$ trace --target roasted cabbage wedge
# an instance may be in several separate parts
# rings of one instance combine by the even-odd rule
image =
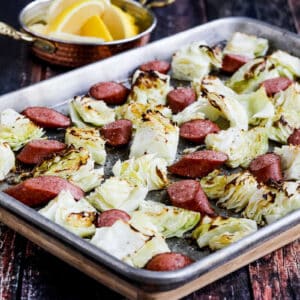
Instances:
[[[210,48],[204,40],[199,42],[195,42],[181,48],[173,55],[171,64],[172,68],[172,77],[176,79],[183,80],[187,80],[192,81],[196,79],[201,79],[205,76],[208,75],[212,68],[221,68],[222,62],[222,54],[219,48]]]
[[[198,99],[198,101],[194,102],[190,105],[180,112],[172,116],[172,121],[177,124],[180,125],[184,123],[192,120],[201,119],[205,119],[206,115],[205,114],[206,110],[210,109],[210,106],[206,99]],[[213,109],[216,116],[217,119],[219,115],[218,111],[217,111]]]
[[[268,224],[270,224],[292,212],[300,208],[300,192],[299,194],[300,186],[300,182],[298,181],[294,182],[286,181],[271,189],[272,193],[276,194],[275,200],[264,210],[264,218]]]
[[[247,171],[235,173],[230,175],[226,175],[217,170],[202,178],[200,182],[203,189],[208,197],[217,201],[217,205],[236,212],[242,212],[243,217],[254,220],[257,224],[262,225],[269,224],[295,210],[300,208],[300,182],[291,182],[287,181],[280,183],[273,183],[268,186],[258,183],[254,177]]]
[[[269,45],[268,44],[268,40],[252,35],[244,34],[246,33],[235,32],[231,38],[227,43],[224,49],[223,53],[226,54],[230,54],[241,55],[249,58],[252,59],[256,57],[263,56],[267,53]]]
[[[278,70],[280,75],[291,79],[295,78],[300,77],[300,59],[284,51],[278,50],[273,53],[269,56],[269,60],[275,65]]]
[[[111,209],[118,209],[123,210],[130,213],[138,208],[140,203],[144,200],[148,192],[148,188],[141,185],[135,185],[124,179],[116,177],[110,177],[92,192],[86,199],[99,211],[103,211]]]
[[[172,117],[172,112],[168,107],[161,105],[157,105],[153,102],[151,101],[146,104],[144,104],[136,102],[131,102],[115,108],[117,119],[125,119],[130,120],[133,124],[133,128],[136,129],[143,121],[143,117],[146,113],[151,112],[159,113],[165,117],[171,119]]]
[[[240,172],[229,175],[221,174],[220,171],[216,171],[201,179],[201,185],[208,197],[217,201],[217,205],[235,212],[241,212],[244,217],[255,220],[258,224],[262,225],[265,223],[264,212],[266,207],[274,200],[274,196],[266,186],[259,184],[251,173],[247,171]]]
[[[287,89],[277,94],[273,101],[275,106],[275,115],[272,120],[272,125],[269,132],[269,138],[280,143],[285,144],[287,143],[287,140],[294,130],[300,128],[300,86],[298,83],[294,83]]]
[[[58,176],[62,178],[66,179],[70,181],[79,187],[86,192],[91,190],[98,186],[101,182],[104,174],[103,168],[95,169],[94,166],[94,161],[91,156],[89,152],[84,148],[80,148],[76,149],[71,146],[62,153],[45,160],[39,165],[35,168],[33,172],[33,176],[36,177],[46,175]]]
[[[9,172],[15,169],[15,156],[8,143],[0,141],[0,154],[1,152],[0,161],[0,181],[5,179]]]
[[[135,102],[143,104],[148,104],[146,103],[152,102],[158,105],[166,105],[166,97],[169,92],[172,88],[170,85],[170,76],[154,71],[145,72],[138,70],[134,73],[131,91],[128,97],[128,102]]]
[[[68,145],[72,145],[76,148],[82,147],[86,149],[90,152],[93,160],[98,164],[102,165],[105,163],[106,157],[105,145],[105,141],[101,138],[99,130],[89,127],[91,128],[85,127],[87,128],[68,127],[66,131],[65,138],[65,143]]]
[[[259,187],[258,183],[251,173],[247,171],[235,173],[228,175],[222,174],[220,170],[216,170],[205,177],[201,179],[200,183],[204,191],[209,198],[217,200],[217,204],[222,207],[228,209],[232,210],[236,212],[240,212],[246,208],[252,196],[255,194]]]
[[[238,95],[238,101],[242,104],[248,115],[249,124],[254,126],[267,124],[269,120],[273,118],[275,114],[275,111],[273,103],[267,95],[264,87],[260,87],[257,91],[247,94]]]
[[[246,236],[251,234],[257,231],[257,226],[256,222],[248,219],[242,218],[233,218],[235,217],[224,218],[220,216],[213,218],[206,216],[202,219],[200,225],[193,231],[193,236],[196,240],[199,247],[202,248],[207,246],[212,250],[218,250],[223,248],[241,239]]]
[[[246,168],[254,158],[267,152],[269,147],[268,138],[269,129],[265,127],[255,127],[247,131],[236,128],[230,128],[226,130],[222,130],[217,133],[210,134],[206,136],[205,141],[207,148],[213,150],[222,152],[228,154],[228,159],[225,164],[233,168],[241,166]]]
[[[83,127],[83,122],[90,126],[102,126],[109,123],[115,121],[115,113],[113,109],[108,107],[104,101],[94,100],[93,98],[86,96],[80,97],[82,96],[77,96],[69,103],[71,113],[70,115],[73,123],[79,127]]]
[[[118,160],[112,169],[114,175],[126,180],[135,185],[141,185],[148,188],[149,191],[162,189],[167,186],[169,182],[167,176],[167,163],[164,159],[160,158],[153,154],[147,154],[149,155],[144,155],[138,158],[133,158],[122,162]]]
[[[165,238],[177,237],[181,237],[187,232],[193,229],[198,223],[200,219],[200,213],[172,206],[168,206],[161,203],[156,202],[148,200],[140,202],[139,209],[132,213],[130,223],[131,225],[141,231],[149,234],[153,234],[157,232],[161,234]]]
[[[39,213],[77,235],[84,238],[88,238],[94,235],[96,229],[94,223],[96,216],[96,210],[83,198],[78,201],[75,200],[72,195],[69,191],[61,191],[59,195],[48,203],[45,207],[40,210],[39,209]]]
[[[268,79],[279,77],[280,75],[278,70],[272,61],[269,60],[265,57],[262,57],[251,60],[247,63],[238,69],[229,79],[225,84],[239,94],[252,92],[258,89],[260,84],[264,81]]]
[[[286,145],[279,148],[280,147],[275,147],[274,152],[280,156],[281,160],[281,165],[285,180],[300,180],[300,145]]]
[[[179,128],[172,124],[170,120],[159,113],[149,112],[143,116],[143,121],[136,130],[130,150],[130,158],[137,158],[146,154],[154,154],[158,157],[162,158],[166,160],[169,165],[174,161],[176,156],[179,139]]]
[[[141,268],[155,255],[160,253],[169,252],[169,248],[165,241],[161,236],[144,234],[124,221],[119,220],[109,227],[105,227],[97,228],[95,234],[91,240],[91,243],[119,259],[127,263],[136,267]]]
[[[236,93],[224,85],[222,81],[218,78],[214,76],[207,76],[202,80],[201,85],[202,96],[209,102],[210,110],[203,111],[207,117],[213,121],[218,117],[221,117],[229,121],[231,127],[235,127],[241,129],[248,130],[248,117],[247,112],[243,106],[238,100]],[[216,111],[219,111],[217,116]]]
[[[12,150],[16,151],[22,148],[26,144],[32,140],[42,138],[45,134],[44,130],[36,125],[24,116],[18,113],[12,109],[4,109],[0,114],[0,141],[8,143]]]

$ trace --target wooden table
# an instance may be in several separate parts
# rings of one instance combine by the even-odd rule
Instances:
[[[0,226],[0,299],[28,299],[32,300],[39,299],[47,300],[60,299],[122,299],[123,297],[102,286],[44,251],[4,226]],[[272,299],[300,299],[300,240],[289,245],[261,259],[190,295],[185,299]],[[217,18],[232,16],[246,16],[259,19],[295,32],[300,30],[300,0],[274,0],[270,1],[258,0],[254,1],[238,0],[177,0],[176,3],[166,8],[154,10],[159,20],[153,39],[159,39]],[[0,95],[67,71],[67,69],[49,66],[34,58],[23,43],[0,37]],[[11,0],[7,1],[0,1],[0,20],[18,27],[17,17],[19,10],[30,1],[28,0]]]

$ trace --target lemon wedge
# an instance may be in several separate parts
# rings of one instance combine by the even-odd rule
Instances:
[[[134,18],[130,15],[126,13],[120,8],[114,5],[112,5],[107,7],[101,17],[104,23],[108,29],[112,36],[114,40],[124,39],[125,38],[129,38],[138,34],[138,28],[135,24],[134,22]]]
[[[66,9],[71,6],[81,1],[79,0],[53,0],[50,5],[47,11],[46,17],[46,21],[47,23],[51,22]],[[110,0],[96,0],[103,3],[105,7],[109,5],[110,5]]]
[[[85,24],[81,27],[80,35],[83,36],[90,37],[94,37],[103,39],[105,41],[112,41],[113,39],[109,31],[106,26],[98,15],[97,16],[93,16],[87,20]]]
[[[69,6],[60,13],[53,21],[48,23],[47,30],[48,33],[57,32],[64,32],[74,34],[79,34],[82,27],[87,21],[87,20],[93,16],[102,14],[104,10],[104,4],[100,1],[81,0]]]

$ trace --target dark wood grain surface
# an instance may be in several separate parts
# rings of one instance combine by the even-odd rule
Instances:
[[[123,299],[123,297],[102,286],[34,245],[4,226],[0,226],[0,299],[6,300],[11,299],[33,300],[42,299],[48,300],[57,299],[71,300],[84,299]],[[186,297],[185,299],[263,299],[300,299],[300,242],[297,241],[265,257]],[[153,40],[159,39],[217,18],[232,16],[246,16],[259,19],[292,31],[300,31],[300,0],[275,0],[269,1],[257,0],[253,1],[239,0],[177,0],[176,3],[166,8],[154,10],[158,20],[158,26],[153,36]],[[23,43],[0,37],[0,95],[65,72],[69,70],[63,68],[48,66],[32,56],[27,46]],[[21,8],[29,2],[28,0],[10,0],[0,2],[0,20],[18,27],[17,15]]]

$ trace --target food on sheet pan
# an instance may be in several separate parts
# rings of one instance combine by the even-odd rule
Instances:
[[[102,165],[104,164],[107,156],[105,148],[105,140],[101,138],[99,130],[95,128],[88,127],[84,128],[72,127],[67,127],[65,135],[65,143],[70,146],[74,146],[76,149],[81,147],[86,148],[89,152],[92,158],[97,164]]]
[[[32,207],[42,205],[48,203],[52,199],[56,197],[61,191],[70,191],[74,198],[78,200],[84,196],[84,192],[77,186],[62,178],[55,176],[42,176],[38,177],[32,178],[26,180],[19,184],[8,188],[4,192],[6,193],[27,205]]]
[[[123,119],[121,119],[105,125],[101,128],[101,133],[104,138],[109,145],[114,146],[121,146],[125,145],[129,143],[132,135],[132,122],[129,120]]]
[[[270,181],[270,180],[277,181],[282,181],[283,177],[282,175],[281,162],[280,156],[274,153],[268,153],[266,154],[260,155],[258,156],[250,163],[249,168],[250,172],[256,177],[257,181],[264,183],[266,183]]]
[[[255,232],[257,229],[257,225],[255,221],[243,218],[237,218],[231,217],[227,218],[223,218],[219,216],[214,218],[209,217],[205,216],[200,223],[200,225],[194,230],[193,235],[197,242],[200,248],[207,247],[207,246],[212,250],[216,250],[221,249],[238,240],[250,234]]]
[[[39,139],[37,140],[33,140],[26,144],[19,153],[16,157],[18,160],[25,164],[37,164],[41,163],[44,159],[52,155],[53,154],[58,153],[64,150],[67,146],[67,145],[61,142],[54,140],[47,140]]]
[[[272,96],[278,92],[286,90],[293,82],[293,81],[288,78],[284,77],[276,77],[278,78],[268,79],[266,80],[260,84],[264,87],[266,92],[268,96]]]
[[[37,125],[44,128],[65,128],[70,127],[71,123],[70,119],[66,116],[52,109],[44,107],[28,107],[21,113],[24,115]]]
[[[247,63],[250,59],[248,57],[240,55],[234,54],[225,54],[222,61],[222,71],[231,74],[235,72],[242,66]]]
[[[169,253],[164,253],[158,254],[151,259],[147,264],[145,268],[148,270],[155,271],[171,271],[183,268],[189,265],[194,262],[189,257],[185,255],[180,253],[168,252]]]
[[[190,210],[197,211],[204,215],[214,215],[215,213],[211,207],[206,196],[201,187],[199,181],[193,180],[183,180],[172,183],[167,189],[167,190],[171,203],[175,206],[188,209]]]
[[[124,104],[124,102],[126,102],[127,97],[129,93],[129,89],[128,89],[123,85],[119,83],[113,82],[101,82],[94,85],[90,88],[89,93],[93,98],[97,100],[101,100],[107,103],[107,104],[118,105]]]
[[[108,227],[112,226],[115,222],[119,220],[123,220],[124,222],[128,222],[130,219],[130,215],[129,215],[124,211],[117,209],[111,209],[103,212],[99,215],[98,216],[96,223],[96,227]]]
[[[258,227],[272,223],[300,207],[300,84],[300,59],[280,50],[268,54],[268,40],[236,32],[223,49],[209,46],[203,41],[185,45],[174,54],[171,62],[156,60],[143,63],[134,73],[131,85],[114,82],[100,82],[90,87],[88,95],[74,97],[69,104],[69,117],[55,110],[43,107],[29,107],[20,114],[9,108],[0,113],[0,146],[3,156],[0,162],[0,179],[10,181],[14,171],[19,183],[3,191],[27,205],[40,208],[41,214],[79,236],[89,239],[91,243],[132,266],[157,271],[169,271],[189,266],[195,257],[187,257],[176,248],[176,239],[180,239],[196,249],[219,250],[256,231]],[[47,137],[44,128],[59,129],[56,136],[65,143]],[[26,171],[19,173],[24,166]]]
[[[194,102],[195,102],[197,97],[195,91],[191,88],[185,87],[181,87],[170,91],[167,95],[167,102],[173,113],[175,114],[182,111],[183,110],[188,106]]]
[[[300,129],[295,129],[292,134],[288,137],[287,142],[287,144],[294,145],[300,145]]]
[[[202,150],[204,151],[199,151],[189,154],[183,156],[175,163],[168,167],[168,171],[173,174],[185,177],[193,178],[197,178],[205,176],[213,170],[220,167],[227,161],[228,157],[225,153],[209,150]]]
[[[205,120],[199,119],[201,120],[194,120],[183,123],[181,127],[180,128],[180,137],[192,142],[196,143],[200,143],[200,144],[204,142],[206,136],[211,133],[216,133],[220,131],[220,129],[217,124],[216,124],[209,120]]]
[[[141,65],[140,67],[139,65],[139,69],[144,72],[152,71],[156,71],[163,74],[167,74],[169,71],[171,67],[170,63],[167,61],[158,60],[154,60]]]

